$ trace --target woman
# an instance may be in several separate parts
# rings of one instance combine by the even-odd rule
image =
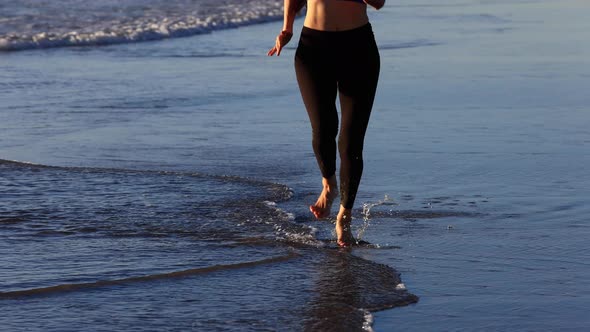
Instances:
[[[368,4],[379,10],[386,0],[308,0],[305,20],[295,57],[295,67],[298,84],[311,122],[313,135],[312,144],[322,176],[323,189],[316,203],[310,207],[310,211],[319,219],[328,217],[334,200],[338,195],[338,186],[335,174],[336,168],[336,153],[337,147],[340,155],[340,189],[341,203],[336,222],[337,242],[339,246],[348,246],[355,243],[350,227],[352,210],[363,169],[362,153],[364,138],[372,107],[378,81],[380,62],[379,55],[366,11]],[[280,55],[282,48],[291,40],[294,20],[297,13],[305,4],[305,0],[284,0],[284,22],[282,32],[277,36],[275,46],[269,50],[268,55]],[[338,91],[341,111],[340,133],[338,134],[339,119],[335,102]]]

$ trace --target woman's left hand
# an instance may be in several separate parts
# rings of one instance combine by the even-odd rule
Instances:
[[[289,31],[283,30],[277,37],[275,42],[275,46],[269,50],[267,54],[268,56],[272,56],[276,53],[277,56],[280,56],[281,51],[284,46],[291,40],[293,34]]]

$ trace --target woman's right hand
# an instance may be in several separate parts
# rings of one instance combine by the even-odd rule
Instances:
[[[365,3],[373,7],[378,10],[382,8],[384,6],[385,2],[385,0],[363,0]]]
[[[273,56],[276,52],[277,56],[279,56],[283,47],[291,40],[293,34],[289,31],[283,30],[277,37],[275,42],[275,46],[269,50],[267,54],[269,56]]]

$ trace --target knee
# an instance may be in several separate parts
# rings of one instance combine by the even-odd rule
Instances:
[[[335,140],[338,133],[338,129],[336,128],[326,126],[324,127],[313,128],[312,133],[312,137],[314,144],[320,144],[318,145],[329,144],[335,144]]]
[[[338,144],[338,148],[341,160],[352,162],[352,163],[357,162],[362,162],[363,152],[363,146],[362,142],[352,142],[348,140],[340,138]]]

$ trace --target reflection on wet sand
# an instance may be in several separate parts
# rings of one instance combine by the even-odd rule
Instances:
[[[406,291],[396,271],[388,266],[370,261],[354,256],[350,250],[344,249],[333,250],[329,249],[324,251],[323,255],[315,256],[319,258],[315,263],[317,267],[315,296],[308,305],[307,319],[305,323],[305,331],[344,331],[361,330],[365,324],[369,324],[369,311],[376,311],[418,302],[418,297]]]

